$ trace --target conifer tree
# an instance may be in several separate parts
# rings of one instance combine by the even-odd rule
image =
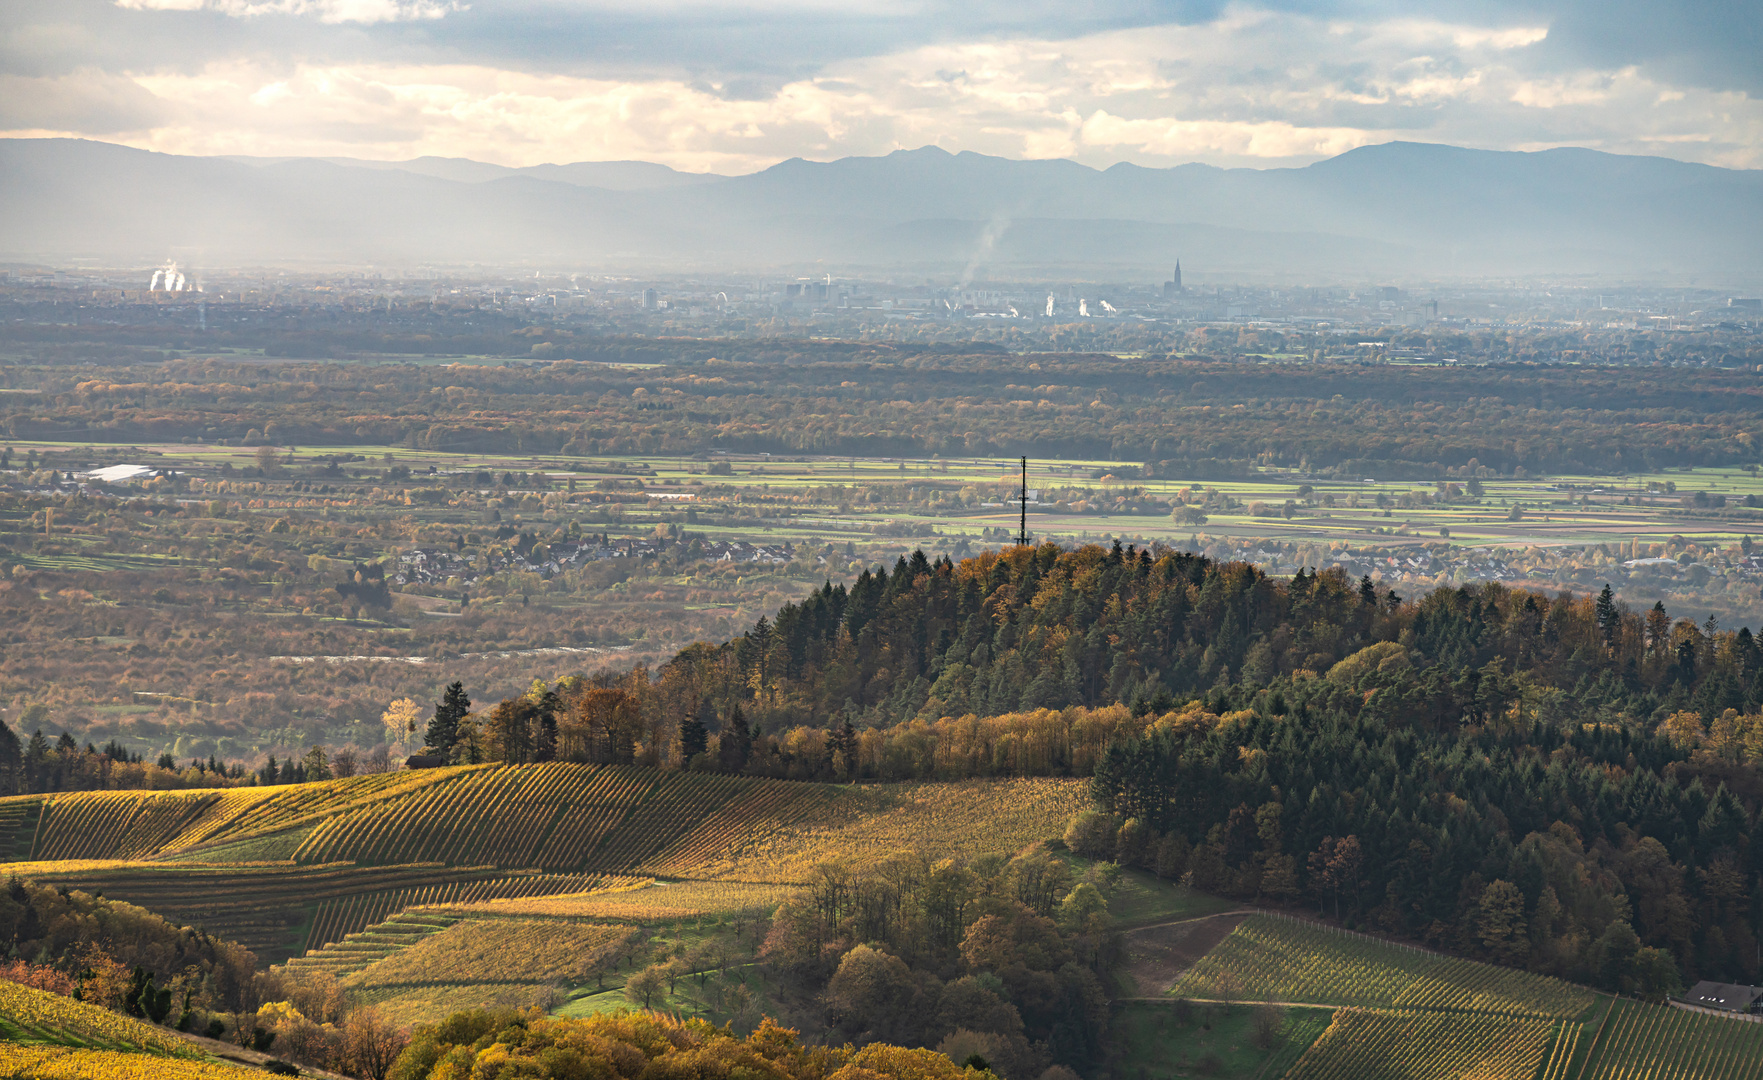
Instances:
[[[1611,586],[1607,582],[1597,600],[1596,609],[1596,621],[1606,644],[1612,643],[1620,624],[1619,614],[1616,607]]]
[[[460,723],[470,710],[471,702],[464,692],[462,683],[457,681],[446,688],[442,701],[435,706],[434,714],[425,731],[424,747],[431,753],[449,756],[459,737]]]
[[[727,773],[739,773],[744,769],[751,750],[752,735],[738,702],[732,709],[728,722],[724,728],[719,745],[719,768]]]
[[[689,715],[680,721],[678,735],[682,759],[687,762],[706,750],[708,745],[708,731],[705,724],[695,715]]]
[[[20,794],[23,778],[23,753],[18,738],[4,722],[0,720],[0,795]]]

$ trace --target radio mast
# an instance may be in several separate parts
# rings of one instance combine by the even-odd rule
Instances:
[[[1021,484],[1019,533],[1017,539],[1018,545],[1027,546],[1031,542],[1026,529],[1026,509],[1028,501],[1026,456],[1022,456],[1021,461]]]

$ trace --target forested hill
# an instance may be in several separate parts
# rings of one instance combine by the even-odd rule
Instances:
[[[1171,701],[1252,691],[1323,672],[1355,653],[1378,671],[1364,707],[1386,721],[1450,726],[1506,718],[1555,726],[1591,722],[1647,724],[1689,708],[1711,721],[1727,708],[1747,711],[1763,694],[1757,645],[1748,629],[1729,634],[1684,618],[1673,622],[1664,608],[1629,613],[1605,598],[1540,595],[1487,584],[1404,598],[1369,580],[1352,581],[1334,568],[1277,580],[1244,563],[1219,564],[1196,555],[1088,547],[1066,552],[1051,544],[982,555],[956,564],[915,553],[892,568],[862,573],[849,588],[830,584],[722,646],[692,646],[669,665],[676,675],[726,708],[740,701],[747,715],[767,724],[821,724],[840,711],[860,727],[970,713],[984,716],[1034,708],[1121,703],[1162,711]]]
[[[657,695],[724,718],[709,758],[742,771],[832,778],[1090,774],[1100,812],[1066,838],[1075,848],[1247,901],[1307,899],[1347,921],[1423,939],[1436,946],[1630,993],[1660,994],[1699,978],[1755,982],[1763,887],[1763,716],[1757,713],[1759,655],[1751,633],[1671,619],[1663,607],[1632,614],[1604,596],[1541,595],[1487,583],[1407,598],[1334,569],[1278,581],[1243,563],[1219,564],[1187,554],[1040,546],[953,563],[916,556],[843,588],[830,585],[727,644],[694,646],[661,670]],[[741,717],[754,715],[771,735],[748,734]]]

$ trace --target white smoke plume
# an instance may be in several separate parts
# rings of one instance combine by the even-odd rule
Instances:
[[[1049,293],[1046,300],[1045,313],[1045,317],[1050,318],[1054,315],[1055,297]]]
[[[981,233],[974,252],[963,271],[958,286],[964,288],[972,282],[978,269],[989,260],[999,238],[1009,227],[1011,218],[1009,214],[1003,211],[996,211]]]
[[[1079,303],[1079,316],[1085,318],[1090,317],[1086,299],[1080,298]]]

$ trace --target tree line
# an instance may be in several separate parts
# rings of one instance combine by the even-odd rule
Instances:
[[[1159,475],[1193,468],[1221,478],[1271,465],[1311,472],[1348,469],[1387,478],[1437,479],[1474,461],[1498,475],[1552,472],[1608,474],[1684,466],[1743,465],[1757,462],[1759,390],[1741,372],[1715,368],[1492,365],[1449,369],[1236,363],[1174,357],[1125,359],[1104,354],[1040,355],[1026,377],[1019,355],[919,353],[862,347],[818,350],[810,363],[785,350],[745,349],[743,361],[693,343],[679,343],[662,366],[634,369],[589,362],[500,367],[407,365],[291,365],[274,369],[210,360],[104,368],[8,367],[9,384],[40,391],[0,406],[0,421],[15,438],[123,442],[173,441],[198,431],[206,440],[326,446],[384,445],[457,451],[586,454],[696,454],[711,446],[751,452],[901,456],[1015,455],[1150,462]],[[1024,435],[1023,408],[1035,418]]]

